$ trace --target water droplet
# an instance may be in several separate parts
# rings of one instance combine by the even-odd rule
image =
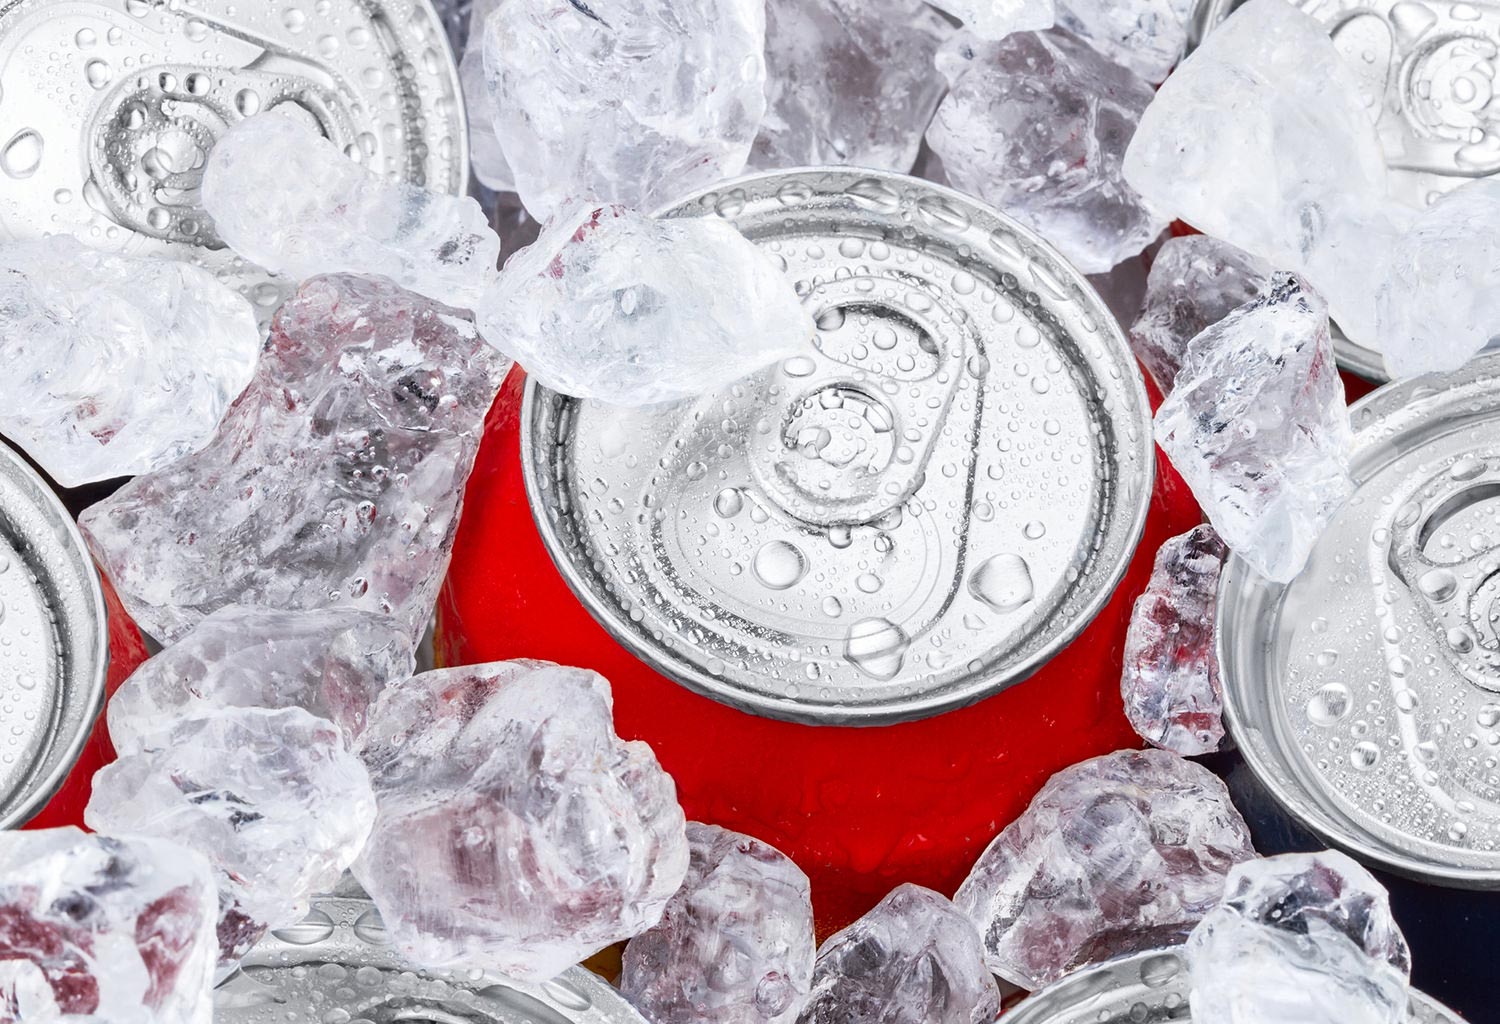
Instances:
[[[744,504],[743,493],[737,488],[726,488],[718,493],[714,500],[714,510],[720,518],[729,519],[737,515],[743,510]]]
[[[36,172],[40,165],[44,149],[43,139],[39,133],[32,129],[24,129],[13,137],[0,152],[0,166],[11,178],[22,179],[27,178]]]
[[[112,73],[111,67],[107,61],[100,59],[93,59],[86,62],[84,68],[85,78],[89,85],[96,90],[104,88],[110,81]]]
[[[1318,690],[1309,700],[1306,706],[1306,713],[1310,722],[1315,725],[1325,727],[1331,726],[1346,716],[1350,710],[1350,694],[1346,687],[1339,683],[1329,683]]]
[[[1439,603],[1448,601],[1455,595],[1457,588],[1457,580],[1452,572],[1443,568],[1436,568],[1425,573],[1418,580],[1418,588],[1429,600]]]
[[[836,618],[842,615],[842,604],[836,597],[828,596],[822,602],[823,613],[831,618]]]
[[[786,541],[776,540],[765,544],[756,552],[752,564],[752,570],[759,581],[769,589],[784,590],[794,586],[806,574],[807,566],[805,557],[800,549]]]
[[[860,620],[852,625],[846,635],[844,655],[847,660],[866,675],[879,680],[891,680],[900,672],[910,640],[901,628],[888,620],[879,617]]]
[[[1003,612],[1014,611],[1032,600],[1034,596],[1034,585],[1028,563],[1017,554],[1003,553],[987,559],[977,567],[969,579],[968,588],[971,594],[996,610]]]
[[[249,88],[243,88],[235,95],[235,105],[237,110],[242,116],[249,117],[259,112],[262,102],[260,95],[256,90]]]
[[[1446,641],[1450,648],[1456,653],[1464,654],[1472,651],[1475,645],[1475,637],[1469,630],[1461,628],[1455,628],[1447,631],[1446,636]]]
[[[290,8],[283,14],[283,23],[288,30],[294,33],[300,32],[305,27],[306,21],[306,16],[303,11],[297,8]]]
[[[852,529],[846,525],[833,525],[827,529],[827,538],[831,546],[837,549],[846,549],[852,544]]]
[[[1179,975],[1183,963],[1177,955],[1171,953],[1148,957],[1141,965],[1141,980],[1148,988],[1161,988]]]
[[[877,575],[873,573],[863,573],[856,577],[855,583],[857,588],[863,593],[872,594],[877,592],[883,587],[883,580]]]
[[[784,361],[782,365],[783,372],[792,377],[797,378],[809,376],[816,371],[816,363],[810,357],[800,356],[795,356]]]
[[[355,922],[353,926],[354,934],[366,942],[376,945],[386,945],[390,941],[382,918],[377,910],[371,909],[362,914]]]
[[[1361,741],[1352,747],[1349,755],[1351,764],[1356,768],[1362,770],[1368,770],[1374,767],[1380,759],[1380,749],[1371,741]]]
[[[295,945],[311,945],[325,940],[333,934],[335,927],[333,920],[323,911],[315,908],[300,922],[282,929],[273,930],[272,934],[279,940]]]
[[[841,307],[831,307],[819,313],[815,319],[815,324],[818,330],[827,332],[836,331],[845,324],[847,315],[845,310]]]
[[[1031,521],[1026,524],[1023,529],[1023,533],[1026,538],[1033,540],[1037,540],[1043,537],[1046,532],[1046,528],[1045,524],[1039,521]]]

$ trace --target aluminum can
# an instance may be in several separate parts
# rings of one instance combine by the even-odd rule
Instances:
[[[139,661],[139,638],[120,614],[112,632],[101,580],[70,516],[37,473],[9,448],[0,444],[0,681],[0,719],[7,727],[0,731],[0,828],[11,828],[36,818],[36,824],[76,824],[81,808],[70,788],[53,804],[77,764],[98,761],[91,737],[104,700],[112,638],[119,654],[118,671],[129,672]]]
[[[1495,91],[1494,61],[1500,50],[1500,4],[1459,0],[1291,0],[1297,6],[1327,26],[1336,46],[1354,69],[1386,155],[1392,197],[1419,209],[1468,181],[1500,172],[1500,107],[1491,103]],[[1380,353],[1334,330],[1335,351],[1341,366],[1379,383],[1390,379]],[[1195,44],[1238,8],[1245,0],[1201,0],[1196,10],[1191,42]]]
[[[445,971],[420,968],[409,964],[391,947],[377,909],[347,874],[337,893],[314,898],[308,916],[298,924],[268,933],[242,960],[233,975],[223,981],[215,992],[215,1024],[266,1024],[289,1021],[436,1021],[482,1024],[645,1024],[643,1019],[611,985],[582,967],[572,967],[554,980],[535,985],[481,969]]]
[[[0,11],[0,239],[22,240],[64,232],[105,250],[192,260],[248,294],[267,319],[293,285],[274,279],[225,248],[201,206],[200,185],[206,158],[217,138],[244,117],[273,108],[294,113],[366,165],[387,176],[455,194],[467,187],[467,130],[453,58],[430,0],[291,0],[281,3],[204,0],[190,4],[167,0],[3,0]]]
[[[1027,997],[1003,1016],[1008,1024],[1098,1024],[1105,1021],[1127,1021],[1131,1024],[1190,1024],[1193,1018],[1189,1004],[1189,987],[1187,967],[1177,947],[1136,953],[1072,973],[1054,984]],[[1407,1019],[1408,1024],[1465,1024],[1457,1014],[1418,991],[1412,990]]]
[[[1250,769],[1289,813],[1321,838],[1373,864],[1428,882],[1471,888],[1500,888],[1500,503],[1500,355],[1483,355],[1453,374],[1425,376],[1381,388],[1353,406],[1355,493],[1324,531],[1302,573],[1288,585],[1270,584],[1233,558],[1221,584],[1217,637],[1227,724]]]
[[[819,324],[818,349],[693,402],[626,411],[563,397],[513,376],[490,418],[440,609],[439,657],[450,664],[528,656],[596,668],[613,682],[621,734],[648,740],[675,779],[689,816],[754,834],[788,852],[812,875],[825,927],[846,923],[901,880],[952,888],[994,832],[1019,812],[1048,774],[1079,759],[1138,743],[1119,709],[1119,660],[1129,609],[1161,540],[1198,522],[1198,512],[1174,474],[1156,474],[1147,391],[1119,328],[1084,280],[1036,236],[975,201],[916,179],[837,168],[751,177],[689,198],[662,215],[725,217],[784,266]]]

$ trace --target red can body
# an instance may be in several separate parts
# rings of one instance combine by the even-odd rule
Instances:
[[[820,935],[844,926],[901,882],[916,882],[951,894],[991,838],[1022,811],[1048,775],[1081,759],[1140,744],[1122,713],[1119,689],[1123,644],[1132,604],[1146,584],[1158,545],[1202,520],[1183,482],[1159,455],[1152,511],[1130,569],[1109,603],[1082,635],[1029,679],[975,705],[920,721],[877,727],[812,726],[756,717],[696,694],[661,675],[620,645],[578,601],[556,569],[534,524],[522,476],[520,421],[523,374],[512,372],[492,412],[466,499],[453,561],[439,605],[438,661],[448,665],[533,657],[597,670],[612,682],[617,730],[624,738],[646,740],[675,780],[687,817],[754,835],[788,853],[811,877]]]

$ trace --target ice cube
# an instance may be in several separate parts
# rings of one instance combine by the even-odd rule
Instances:
[[[983,39],[999,40],[1012,33],[1037,31],[1053,27],[1056,15],[1054,0],[932,0],[933,4],[961,21],[966,29]]]
[[[213,147],[203,174],[202,198],[220,238],[237,253],[272,272],[299,280],[322,274],[345,273],[386,276],[403,287],[455,307],[472,308],[495,275],[501,246],[478,203],[471,198],[446,195],[403,182],[391,182],[344,155],[332,142],[290,117],[273,112],[246,119],[224,134]]]
[[[987,201],[1034,229],[1084,273],[1103,273],[1140,252],[1164,230],[1168,220],[1150,207],[1122,176],[1122,160],[1138,121],[1153,97],[1151,87],[1127,70],[1112,64],[1068,32],[1056,31],[1012,34],[996,44],[962,31],[946,43],[937,60],[952,86],[926,135],[953,186]]]
[[[1200,5],[1194,0],[1110,0],[1104,3],[1087,0],[1058,0],[1056,24],[1080,38],[1107,59],[1126,68],[1150,83],[1162,83],[1185,50],[1192,21]]]
[[[0,433],[27,451],[60,485],[69,486],[152,471],[206,445],[227,408],[252,377],[263,338],[250,303],[201,269],[176,261],[94,252],[70,236],[51,236],[31,241],[0,244],[0,363],[6,368],[0,388]]]
[[[792,1024],[809,994],[815,947],[809,879],[789,858],[753,837],[690,821],[686,827],[691,859],[683,887],[671,899],[659,924],[631,940],[624,951],[621,990],[652,1024]]]
[[[1037,989],[1085,963],[1180,939],[1220,899],[1226,874],[1233,865],[1254,856],[1247,826],[1231,803],[1224,784],[1204,768],[1163,750],[1121,751],[1077,764],[1052,776],[1020,818],[1005,828],[982,854],[954,898],[982,933],[988,966],[1001,977],[1027,989]]]
[[[487,341],[517,360],[536,380],[561,393],[622,405],[644,405],[696,396],[785,358],[809,352],[815,326],[788,278],[766,253],[724,221],[708,218],[654,219],[617,206],[572,206],[547,226],[535,244],[512,257],[479,312],[480,329]]]
[[[341,606],[390,613],[414,639],[427,627],[451,550],[462,494],[488,411],[509,366],[481,341],[472,323],[455,312],[379,279],[329,277],[310,280],[280,311],[255,378],[224,419],[218,434],[205,449],[136,480],[79,517],[90,546],[135,621],[159,641],[174,642],[214,610],[234,603],[292,610]]]
[[[594,672],[520,661],[424,673],[385,691],[372,710],[360,747],[374,780],[380,812],[369,845],[353,871],[376,904],[396,946],[416,964],[438,967],[483,963],[523,979],[545,980],[604,947],[655,926],[686,875],[689,858],[684,816],[675,799],[675,788],[644,743],[621,741],[613,732],[608,684]]]
[[[1196,926],[1186,947],[1191,983],[1191,1006],[1194,1019],[1249,1024],[1400,1024],[1407,1019],[1410,956],[1404,939],[1392,916],[1386,891],[1375,878],[1344,854],[1327,851],[1313,854],[1286,854],[1237,865],[1228,877],[1223,901]]]
[[[1280,272],[1273,275],[1267,296],[1248,303],[1196,336],[1188,347],[1173,388],[1156,415],[1156,438],[1228,547],[1269,580],[1287,583],[1301,571],[1321,532],[1353,490],[1348,464],[1352,433],[1343,387],[1334,360],[1325,305],[1298,277]]]

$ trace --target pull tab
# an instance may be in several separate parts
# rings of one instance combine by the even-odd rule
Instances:
[[[805,297],[819,328],[816,352],[786,361],[781,369],[789,398],[779,410],[779,423],[766,439],[751,445],[750,464],[757,483],[786,513],[817,526],[856,525],[877,520],[905,502],[921,485],[931,453],[943,430],[952,396],[961,382],[967,335],[924,283],[912,277],[848,276],[821,284]]]
[[[173,64],[148,67],[116,83],[96,104],[88,127],[90,180],[85,190],[102,203],[118,224],[147,236],[219,250],[224,245],[202,207],[200,189],[208,154],[219,137],[240,120],[271,108],[303,118],[356,159],[365,159],[352,121],[332,90],[304,76],[236,68],[215,68]]]
[[[1395,514],[1388,558],[1389,567],[1411,593],[1417,606],[1445,641],[1440,646],[1456,669],[1471,683],[1486,690],[1500,692],[1500,546],[1500,531],[1492,517],[1481,525],[1473,513],[1476,506],[1500,498],[1500,458],[1465,457],[1429,480]],[[1443,529],[1458,526],[1471,537],[1483,536],[1487,543],[1482,550],[1455,546],[1452,560],[1437,561],[1427,554],[1428,545]],[[1488,533],[1477,532],[1486,524]]]

